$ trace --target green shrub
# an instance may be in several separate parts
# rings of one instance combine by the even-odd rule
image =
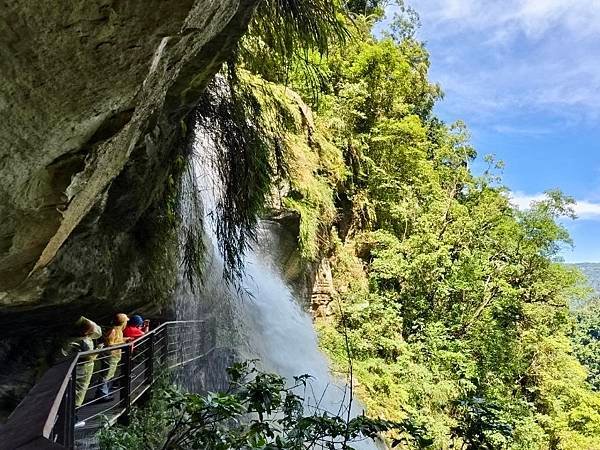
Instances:
[[[237,363],[229,369],[230,387],[228,392],[200,394],[184,392],[172,386],[164,386],[156,390],[147,407],[133,411],[130,425],[107,428],[100,433],[101,448],[108,450],[132,449],[194,449],[235,450],[239,449],[302,450],[316,448],[341,449],[352,449],[351,444],[366,437],[376,439],[383,433],[393,431],[398,437],[393,444],[412,442],[422,449],[431,442],[424,434],[422,429],[409,420],[395,422],[370,418],[363,415],[352,418],[335,415],[317,408],[305,409],[303,396],[310,381],[310,375],[295,376],[291,387],[281,376],[257,370],[253,362]]]

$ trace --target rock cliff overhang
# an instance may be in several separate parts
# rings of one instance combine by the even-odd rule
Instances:
[[[182,132],[182,123],[208,81],[216,73],[246,28],[258,0],[183,0],[175,2],[160,0],[78,0],[67,2],[18,0],[7,2],[0,11],[0,107],[2,114],[0,133],[0,326],[5,336],[60,317],[62,322],[84,308],[103,315],[118,305],[132,307],[150,300],[135,298],[136,288],[145,280],[139,275],[144,265],[144,225],[140,223],[167,176],[164,168],[171,148]]]

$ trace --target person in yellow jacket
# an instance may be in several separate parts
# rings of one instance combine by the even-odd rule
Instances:
[[[100,381],[102,383],[97,389],[95,398],[102,402],[114,400],[110,395],[111,385],[111,381],[114,377],[122,355],[120,348],[110,352],[110,355],[103,355],[101,371],[100,372],[101,376]],[[129,319],[126,314],[120,313],[115,315],[112,326],[107,329],[103,336],[103,341],[106,347],[116,346],[127,342],[127,338],[123,338],[123,331],[126,326]]]
[[[82,316],[75,323],[73,335],[63,342],[58,354],[59,359],[67,359],[75,356],[79,353],[94,349],[94,339],[99,339],[102,335],[101,328],[94,322]],[[93,374],[95,355],[81,356],[76,364],[75,393],[75,406],[78,407],[82,405]]]

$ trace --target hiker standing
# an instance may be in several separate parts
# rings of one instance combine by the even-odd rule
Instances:
[[[58,353],[58,359],[66,359],[74,357],[79,353],[89,351],[94,349],[94,344],[93,340],[100,338],[102,334],[101,329],[96,323],[82,316],[75,324],[73,335],[64,341]],[[82,405],[93,374],[95,355],[86,355],[79,358],[76,365],[75,394],[75,406],[78,407]]]
[[[101,383],[96,392],[95,398],[106,402],[114,400],[110,394],[111,387],[111,381],[114,377],[119,363],[123,354],[119,348],[111,351],[109,356],[102,359],[101,374],[100,381]],[[128,340],[124,337],[123,333],[129,319],[126,314],[120,313],[115,315],[112,326],[107,329],[102,337],[106,348],[123,344]]]
[[[149,329],[149,321],[144,319],[139,315],[133,315],[130,319],[126,327],[123,332],[123,336],[127,338],[137,339],[147,333]]]

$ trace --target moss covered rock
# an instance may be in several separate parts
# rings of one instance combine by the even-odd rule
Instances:
[[[0,124],[0,331],[4,350],[0,354],[0,398],[18,399],[24,386],[33,381],[33,372],[22,373],[23,367],[32,367],[36,357],[23,342],[23,336],[29,336],[29,341],[59,332],[82,312],[102,322],[116,310],[157,312],[162,299],[167,298],[175,280],[172,242],[162,226],[167,209],[165,199],[185,117],[246,28],[257,0],[185,0],[171,3],[157,0],[53,2],[16,0],[5,5],[0,13],[0,106],[3,118]],[[18,366],[23,382],[18,389],[5,383],[17,369],[12,363],[15,352],[28,361]]]

